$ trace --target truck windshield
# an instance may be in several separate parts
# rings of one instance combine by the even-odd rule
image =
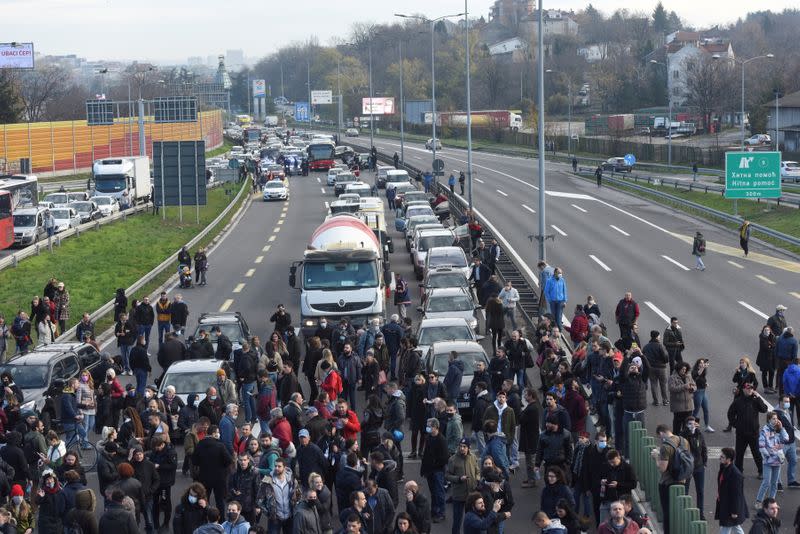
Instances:
[[[111,174],[109,175],[105,175],[95,176],[95,187],[98,192],[107,193],[115,193],[123,191],[126,187],[126,176],[119,174]]]
[[[361,288],[378,287],[378,276],[375,261],[365,261],[364,262],[306,263],[303,268],[304,276],[304,290],[331,290],[343,288]]]
[[[312,144],[307,147],[308,156],[311,161],[324,160],[329,160],[334,159],[335,152],[335,148],[333,144],[325,143],[318,144]]]

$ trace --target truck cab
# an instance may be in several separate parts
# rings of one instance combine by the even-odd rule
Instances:
[[[112,196],[122,203],[126,192],[131,205],[136,203],[149,201],[151,186],[149,159],[145,156],[138,156],[134,157],[106,158],[95,161],[93,167],[94,195]]]

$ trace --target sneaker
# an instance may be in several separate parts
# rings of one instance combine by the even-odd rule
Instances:
[[[730,433],[732,431],[732,427],[730,425],[723,429],[723,432]]]
[[[705,432],[709,433],[713,433],[716,431],[709,425],[707,425],[705,431]]]
[[[777,487],[777,491],[779,492],[783,492],[784,490],[783,484],[780,482],[779,482]]]
[[[517,462],[511,464],[510,469],[513,471],[519,468],[519,463]]]
[[[796,481],[792,481],[787,484],[788,487],[792,489],[800,488],[800,483]]]
[[[669,400],[664,400],[662,404],[664,405],[662,406],[666,406],[670,404]]]
[[[406,457],[409,459],[415,459],[417,458],[417,454],[416,452],[412,452]]]
[[[654,400],[652,404],[654,406],[659,406],[660,403],[656,400]]]

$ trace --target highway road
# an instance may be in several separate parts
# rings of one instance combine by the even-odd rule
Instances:
[[[672,315],[679,317],[686,345],[683,358],[692,363],[699,357],[710,357],[709,383],[710,425],[718,431],[705,437],[711,450],[706,486],[705,516],[712,518],[719,448],[733,444],[733,434],[722,433],[731,396],[731,378],[741,355],[749,355],[754,362],[758,347],[758,334],[777,304],[786,304],[788,323],[797,325],[800,291],[797,283],[800,263],[788,254],[751,240],[751,253],[746,259],[740,250],[736,233],[672,210],[573,176],[565,164],[547,163],[546,232],[556,240],[547,242],[547,261],[562,268],[568,285],[567,315],[591,293],[599,304],[610,335],[618,336],[613,316],[616,303],[628,289],[640,306],[640,335],[645,343],[652,328],[663,332]],[[538,161],[476,152],[473,156],[474,181],[473,198],[477,213],[491,223],[534,272],[539,250],[528,236],[538,233]],[[704,272],[695,270],[691,249],[693,234],[700,229],[708,241]],[[436,154],[446,162],[445,172],[466,169],[466,151],[446,148]],[[430,153],[419,145],[405,143],[406,162],[421,168],[430,164]],[[672,423],[668,407],[649,407],[646,424],[651,434],[660,422]],[[745,463],[747,501],[754,501],[758,483],[752,460]],[[787,514],[800,504],[800,492],[778,494]],[[399,142],[380,139],[375,142],[380,151],[391,154],[399,150]],[[765,398],[774,405],[778,395],[770,395]]]

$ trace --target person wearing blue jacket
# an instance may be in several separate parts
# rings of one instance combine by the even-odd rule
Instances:
[[[229,453],[233,454],[234,442],[236,431],[236,420],[238,416],[238,405],[231,403],[226,406],[225,410],[225,414],[221,419],[219,423],[220,436],[220,440],[225,446]]]
[[[562,313],[565,305],[568,299],[567,287],[560,268],[555,268],[552,277],[548,278],[544,290],[544,295],[550,307],[551,313],[559,329],[562,330]]]
[[[465,369],[464,362],[459,359],[459,354],[455,351],[451,351],[449,357],[448,369],[443,382],[449,400],[457,404],[460,392],[461,384]]]
[[[798,339],[794,336],[793,327],[786,327],[778,339],[775,348],[775,358],[777,366],[777,383],[780,395],[784,394],[784,387],[782,382],[782,378],[785,371],[794,359],[798,357]]]
[[[487,511],[483,496],[478,492],[473,492],[467,496],[466,507],[467,511],[463,521],[463,534],[485,534],[492,526],[498,522],[498,513],[503,504],[501,500],[495,500],[492,506],[492,510]],[[504,520],[510,514],[504,511],[500,520]]]

